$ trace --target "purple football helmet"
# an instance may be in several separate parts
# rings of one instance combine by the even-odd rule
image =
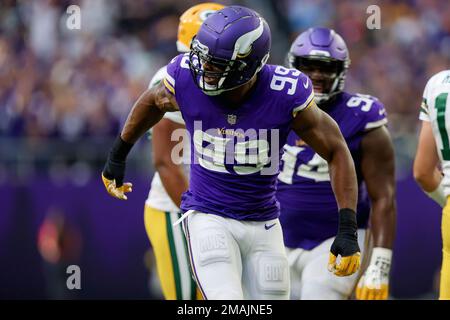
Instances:
[[[208,95],[217,95],[223,92],[237,88],[252,79],[261,69],[268,60],[271,43],[271,36],[268,24],[258,13],[245,7],[237,6],[229,6],[212,14],[205,20],[196,36],[192,41],[189,64],[194,80],[199,87]]]
[[[345,81],[346,72],[350,64],[349,53],[346,44],[340,35],[331,29],[320,27],[309,29],[298,36],[293,43],[288,54],[288,61],[291,68],[295,68],[304,72],[311,78],[315,87],[319,86],[322,92],[315,92],[316,103],[322,103],[327,101],[332,97],[343,90]],[[319,75],[316,79],[313,74],[313,70],[319,70]]]

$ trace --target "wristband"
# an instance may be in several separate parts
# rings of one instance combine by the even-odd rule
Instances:
[[[110,152],[110,157],[112,160],[119,161],[125,161],[134,144],[129,143],[123,140],[119,133],[119,135],[114,142],[114,143]]]
[[[355,235],[357,232],[357,225],[356,214],[354,210],[348,208],[344,208],[339,210],[339,221],[338,234],[346,234]]]
[[[373,265],[377,265],[381,267],[383,269],[388,269],[386,270],[389,274],[389,269],[391,264],[392,256],[392,250],[387,248],[378,247],[374,247],[372,251],[370,264]]]
[[[428,196],[436,202],[442,207],[444,207],[446,203],[447,197],[445,196],[443,184],[444,179],[442,179],[440,183],[436,189],[434,191],[430,192],[425,192]]]

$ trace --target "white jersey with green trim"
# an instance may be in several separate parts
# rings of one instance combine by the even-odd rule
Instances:
[[[423,96],[423,100],[419,117],[420,120],[430,122],[435,140],[439,157],[442,163],[442,167],[444,175],[443,185],[444,187],[444,192],[446,196],[450,196],[450,70],[446,70],[433,75],[426,85]]]
[[[160,177],[158,172],[155,172],[151,183],[151,187],[146,202],[147,205],[153,208],[163,211],[172,212],[180,210],[171,199],[165,189],[163,185]],[[149,88],[155,86],[161,82],[165,77],[167,73],[166,70],[166,65],[160,69],[158,71],[150,81]],[[168,112],[162,117],[172,121],[178,124],[185,124],[180,111],[176,112]],[[190,148],[189,139],[184,139],[185,143],[183,147],[183,163],[185,164],[189,163],[190,155]],[[189,165],[183,165],[184,172],[187,176],[189,173]]]

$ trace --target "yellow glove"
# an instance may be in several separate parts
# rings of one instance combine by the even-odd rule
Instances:
[[[336,275],[341,277],[345,276],[349,276],[353,274],[359,270],[360,264],[360,252],[357,252],[351,256],[347,256],[341,257],[339,263],[337,263],[337,256],[330,252],[328,266],[328,270]]]
[[[359,300],[385,300],[388,298],[389,290],[389,276],[392,254],[392,250],[379,247],[373,248],[373,250],[370,264],[366,271],[359,281],[356,290],[356,298]]]
[[[360,249],[358,243],[357,230],[356,213],[350,209],[339,209],[339,225],[338,232],[331,246],[328,265],[328,270],[338,276],[348,276],[353,274],[359,270],[360,264]],[[336,260],[339,255],[340,257],[339,261]]]
[[[127,195],[126,197],[125,193],[132,192],[132,183],[125,183],[119,187],[116,186],[116,181],[107,179],[102,172],[102,180],[105,187],[108,193],[112,196],[119,199],[123,200],[127,200]]]

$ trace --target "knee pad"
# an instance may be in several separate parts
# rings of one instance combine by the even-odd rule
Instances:
[[[258,288],[262,293],[279,295],[282,294],[289,294],[289,271],[288,262],[286,256],[279,254],[272,254],[263,254],[258,258],[257,263],[257,284]]]
[[[197,248],[198,252],[199,262],[202,266],[218,262],[231,262],[231,252],[230,243],[227,234],[223,230],[216,228],[210,228],[201,230],[201,235],[198,236],[197,243]]]

